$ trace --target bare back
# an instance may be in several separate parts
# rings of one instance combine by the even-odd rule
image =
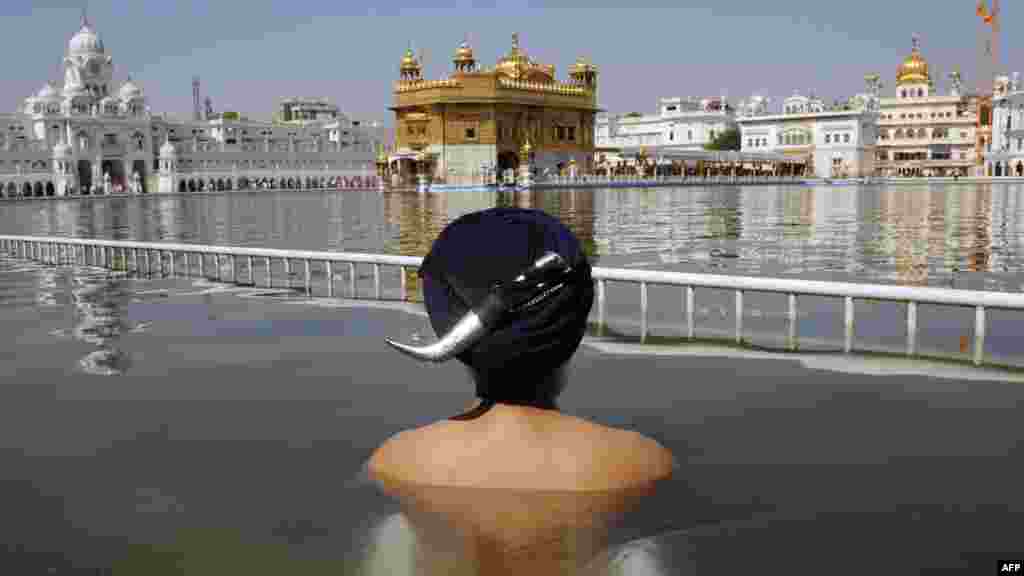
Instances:
[[[657,442],[634,432],[607,427],[557,412],[499,405],[476,421],[443,421],[395,435],[373,453],[369,465],[372,474],[405,483],[438,486],[560,491],[603,491],[624,489],[652,483],[670,476],[674,465],[672,455]]]

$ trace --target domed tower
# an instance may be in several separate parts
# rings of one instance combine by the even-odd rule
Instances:
[[[176,185],[177,175],[177,162],[176,149],[165,136],[165,143],[160,147],[159,154],[159,164],[158,193],[174,193],[177,189]]]
[[[901,99],[919,98],[930,96],[932,91],[932,82],[929,72],[929,65],[920,53],[920,38],[914,34],[912,41],[912,53],[898,66],[896,79],[897,89],[897,97]]]
[[[55,185],[55,194],[58,196],[65,196],[75,189],[75,181],[73,152],[70,146],[63,139],[52,148],[52,155]]]
[[[400,63],[400,79],[408,81],[422,79],[422,71],[420,63],[413,52],[411,48],[408,47]]]
[[[472,49],[467,41],[463,41],[455,53],[453,60],[456,73],[465,73],[474,71],[476,64],[474,55]]]
[[[575,83],[586,87],[591,90],[596,91],[598,70],[596,66],[588,61],[585,57],[581,56],[576,61],[569,69],[569,75],[571,80]]]
[[[122,111],[127,115],[133,117],[141,116],[145,113],[146,105],[145,97],[142,89],[129,77],[119,90],[118,95]]]
[[[65,80],[64,93],[66,97],[73,97],[84,93],[89,95],[94,101],[110,95],[110,87],[113,69],[112,58],[106,54],[104,45],[97,33],[92,29],[85,14],[83,14],[81,28],[69,41],[67,54],[64,60],[65,68]]]

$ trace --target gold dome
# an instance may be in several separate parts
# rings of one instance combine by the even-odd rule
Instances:
[[[400,63],[400,69],[402,72],[415,71],[419,70],[420,66],[411,48],[407,48],[405,54]]]
[[[589,72],[597,72],[597,67],[591,63],[584,57],[580,56],[572,66],[570,66],[570,74],[577,74]]]
[[[513,79],[523,79],[547,81],[554,81],[555,69],[553,65],[540,65],[530,59],[524,51],[520,49],[518,33],[514,33],[513,38],[513,43],[511,51],[499,60],[494,69],[498,73]]]
[[[915,36],[911,54],[906,58],[898,68],[897,73],[897,86],[909,84],[930,84],[929,65],[920,52],[918,39]]]
[[[464,41],[455,52],[454,61],[457,62],[472,62],[475,60],[472,48],[469,46],[468,42]]]

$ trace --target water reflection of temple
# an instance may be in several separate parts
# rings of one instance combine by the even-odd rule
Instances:
[[[91,277],[82,275],[72,277],[72,300],[75,310],[75,325],[72,336],[77,340],[94,345],[96,349],[88,354],[80,360],[80,368],[88,373],[104,375],[114,375],[122,373],[129,365],[129,357],[116,345],[126,326],[121,311],[120,301],[125,295],[121,290],[117,281],[101,276]]]
[[[557,217],[574,232],[590,255],[595,255],[593,214],[595,192],[590,190],[560,190],[554,191],[453,192],[440,194],[421,194],[395,191],[385,193],[381,202],[384,212],[384,221],[392,226],[398,225],[397,246],[390,245],[389,252],[412,256],[426,256],[434,241],[447,224],[463,215],[497,206],[508,206],[539,209]],[[407,270],[407,288],[410,295],[418,294],[419,286],[416,270]]]
[[[992,227],[1001,231],[999,235],[999,245],[994,245],[990,258],[990,269],[995,271],[1002,270],[1015,271],[1020,261],[1018,256],[1024,252],[1024,239],[1021,234],[1024,230],[1024,186],[1020,185],[997,186],[991,196],[993,222]]]
[[[879,231],[878,255],[888,258],[894,267],[896,279],[904,283],[925,284],[935,269],[980,272],[990,270],[992,250],[992,220],[991,189],[986,186],[971,186],[954,189],[919,189],[891,188],[880,191],[877,212]]]

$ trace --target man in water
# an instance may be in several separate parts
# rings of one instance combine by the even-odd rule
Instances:
[[[659,481],[670,477],[675,464],[671,453],[658,443],[635,432],[608,427],[560,412],[555,402],[566,383],[566,365],[583,338],[594,296],[591,269],[576,237],[556,219],[538,210],[496,208],[462,216],[442,231],[420,268],[426,308],[439,342],[420,348],[389,341],[391,345],[417,360],[440,362],[456,357],[468,367],[476,387],[476,399],[464,414],[394,435],[374,452],[367,466],[370,476],[405,505],[405,518],[417,542],[419,573],[575,574],[605,546],[608,527]]]
[[[375,475],[413,483],[448,486],[589,491],[633,487],[669,477],[675,464],[672,455],[655,441],[637,433],[604,426],[559,412],[555,402],[565,385],[567,364],[582,339],[593,300],[593,283],[588,262],[574,234],[553,217],[535,209],[495,208],[464,216],[447,225],[433,245],[420,270],[426,308],[435,332],[444,339],[463,338],[441,354],[429,348],[418,349],[394,343],[397,348],[421,360],[444,361],[454,356],[468,366],[476,386],[477,398],[467,413],[393,436],[372,454],[368,469]],[[475,331],[463,330],[469,316],[476,316]]]

